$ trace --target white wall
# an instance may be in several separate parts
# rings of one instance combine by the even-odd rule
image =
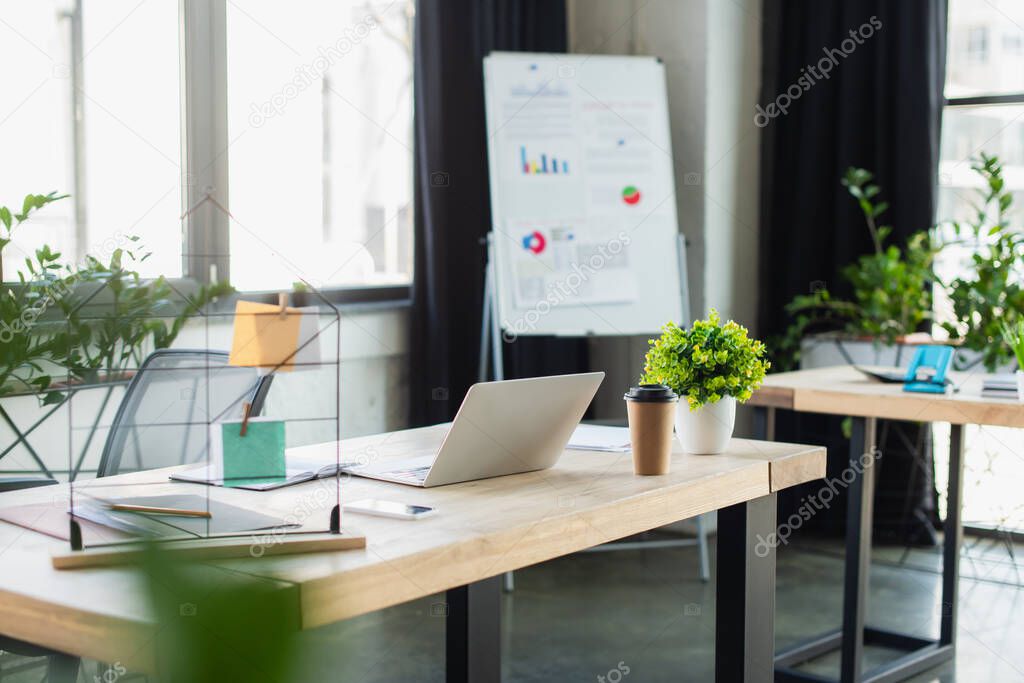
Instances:
[[[754,106],[760,89],[760,3],[756,0],[629,0],[568,0],[570,52],[581,53],[654,55],[665,62],[675,170],[677,212],[681,230],[688,242],[688,279],[693,315],[704,315],[711,306],[753,329],[756,315],[759,130],[753,123]],[[624,418],[623,390],[640,376],[647,338],[591,340],[592,365],[609,373],[596,402],[599,417]]]
[[[753,121],[761,80],[760,2],[756,0],[736,0],[732,2],[709,2],[707,21],[709,39],[707,47],[707,74],[704,190],[705,200],[705,261],[703,265],[704,298],[708,307],[715,306],[723,316],[733,318],[754,331],[757,309],[758,244],[760,131]]]

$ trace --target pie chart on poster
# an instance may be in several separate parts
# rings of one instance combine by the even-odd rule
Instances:
[[[622,200],[628,205],[635,205],[639,203],[641,199],[641,194],[638,188],[629,184],[628,186],[624,187],[622,191]]]
[[[546,241],[542,233],[538,231],[535,231],[522,237],[522,244],[523,248],[535,254],[539,254],[544,251],[546,245]]]

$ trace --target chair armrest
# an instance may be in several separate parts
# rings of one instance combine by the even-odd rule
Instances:
[[[16,476],[14,477],[0,477],[0,493],[17,490],[58,484],[58,482],[52,478],[42,477],[32,477]]]

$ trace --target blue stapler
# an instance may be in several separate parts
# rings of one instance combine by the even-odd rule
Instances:
[[[951,360],[953,351],[952,347],[939,345],[923,345],[917,349],[908,369],[904,382],[904,391],[931,393],[945,393],[947,384],[946,373]]]

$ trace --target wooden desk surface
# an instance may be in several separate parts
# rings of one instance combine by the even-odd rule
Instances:
[[[344,514],[343,527],[367,534],[365,550],[215,562],[226,573],[280,579],[299,587],[302,627],[311,628],[436,593],[764,495],[784,487],[825,476],[825,450],[818,447],[734,439],[727,453],[710,457],[674,453],[670,475],[640,478],[632,474],[631,455],[567,450],[554,469],[427,489],[356,478],[342,482],[343,501],[370,497],[437,507],[437,515],[417,522]],[[150,618],[144,586],[129,568],[108,568],[60,571],[51,568],[51,553],[65,551],[68,543],[0,522],[0,633],[74,654],[121,663],[133,670],[152,670],[151,644],[156,630]],[[264,493],[167,482],[167,469],[80,483],[101,497],[114,484],[118,495],[180,492],[187,486],[221,500],[294,519],[310,529],[325,529],[335,490],[333,481],[312,482]],[[342,457],[389,458],[436,448],[446,428],[432,427],[343,441]],[[67,506],[67,485],[4,493],[0,506],[49,501]],[[325,452],[333,460],[334,444],[299,449]],[[256,534],[254,544],[267,540]]]
[[[960,390],[943,394],[929,394],[903,391],[903,384],[887,384],[870,379],[851,366],[835,366],[767,375],[761,390],[757,391],[747,404],[756,406],[775,407],[799,411],[840,415],[899,419],[903,420],[1016,427],[1024,427],[1024,404],[1011,399],[981,397],[983,373],[950,372],[949,377]]]

